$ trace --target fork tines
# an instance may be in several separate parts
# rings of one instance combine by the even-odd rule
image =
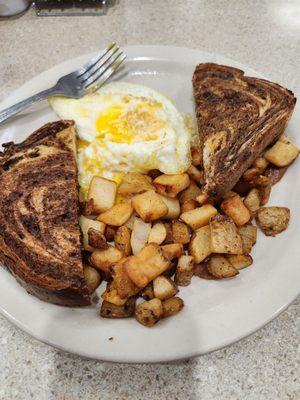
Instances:
[[[100,53],[94,58],[84,65],[78,72],[77,78],[79,79],[81,85],[87,90],[93,87],[93,90],[102,85],[119,67],[126,57],[120,49],[116,43],[111,43],[107,48],[107,49]]]

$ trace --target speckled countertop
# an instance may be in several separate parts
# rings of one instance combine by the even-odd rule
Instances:
[[[15,20],[0,20],[0,94],[1,98],[33,76],[66,59],[96,50],[115,38],[121,45],[134,44],[167,44],[190,47],[221,54],[239,61],[286,85],[300,95],[299,67],[300,55],[300,5],[298,0],[209,1],[199,0],[126,0],[120,0],[118,5],[105,17],[55,18],[36,18],[32,10]],[[29,337],[0,316],[0,400],[22,399],[55,400],[99,399],[106,400],[144,399],[163,400],[211,399],[215,400],[240,399],[255,400],[300,399],[300,354],[299,349],[300,311],[299,298],[275,320],[253,335],[226,349],[189,361],[159,365],[126,365],[96,362],[69,355],[42,344]]]

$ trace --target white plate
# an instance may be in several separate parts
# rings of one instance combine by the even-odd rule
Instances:
[[[274,205],[287,206],[291,209],[291,222],[287,231],[274,238],[268,238],[260,234],[253,253],[254,264],[232,280],[216,281],[206,281],[195,277],[189,287],[180,289],[180,296],[185,300],[185,309],[175,317],[164,320],[151,329],[144,328],[133,319],[116,320],[102,319],[98,317],[95,307],[71,309],[45,303],[27,294],[7,271],[0,269],[0,312],[23,330],[42,341],[64,350],[95,359],[123,362],[160,362],[196,356],[224,347],[254,332],[280,313],[298,295],[300,286],[300,248],[297,234],[300,210],[300,176],[297,172],[298,163],[295,163],[288,171],[283,180],[273,188],[270,204]],[[197,63],[210,61],[234,66],[242,69],[249,75],[260,76],[256,72],[243,65],[220,56],[184,48],[153,46],[138,46],[125,48],[128,58],[125,70],[117,79],[147,85],[169,96],[182,113],[193,112],[193,100],[191,79],[194,68]],[[45,102],[36,109],[32,109],[1,128],[1,143],[12,140],[19,141],[46,122],[57,119]],[[11,104],[51,85],[62,75],[78,67],[92,56],[89,54],[63,63],[47,71],[28,82],[9,96],[0,108]],[[300,124],[299,110],[295,112],[287,131],[300,146],[298,131]]]

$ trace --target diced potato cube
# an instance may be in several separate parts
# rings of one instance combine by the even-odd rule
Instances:
[[[190,242],[190,232],[188,226],[184,223],[177,220],[174,220],[172,224],[172,234],[174,243],[177,243],[186,244]]]
[[[218,212],[216,208],[209,204],[206,204],[202,206],[193,210],[185,212],[186,213],[181,214],[180,219],[190,226],[193,230],[195,230],[199,228],[208,224],[211,218],[218,214]]]
[[[115,305],[120,306],[124,305],[126,303],[127,299],[122,299],[119,295],[115,286],[115,283],[113,282],[107,284],[107,287],[104,293],[101,295],[102,299],[110,303]]]
[[[134,296],[139,292],[140,288],[137,287],[131,280],[128,275],[126,271],[125,266],[126,259],[124,259],[114,264],[111,268],[111,273],[113,278],[114,286],[120,298],[125,299]]]
[[[125,257],[130,256],[132,251],[131,244],[131,232],[129,228],[125,226],[120,226],[114,236],[115,247],[120,251],[122,252]]]
[[[183,248],[182,244],[176,243],[172,244],[169,244],[161,246],[163,252],[167,259],[172,260],[175,258],[179,258],[183,253]]]
[[[219,279],[232,277],[238,274],[239,274],[238,270],[232,266],[228,260],[224,257],[219,255],[215,255],[210,258],[210,259],[207,264],[207,269],[210,274]]]
[[[245,268],[249,266],[253,263],[253,260],[251,256],[249,255],[228,255],[227,258],[232,266],[238,270]]]
[[[253,214],[259,209],[260,205],[260,197],[259,190],[255,188],[252,188],[244,200],[244,204],[251,213]]]
[[[164,276],[159,276],[153,280],[153,290],[155,298],[159,298],[161,300],[165,300],[172,297],[177,293],[178,293],[178,289],[176,285],[171,279]]]
[[[279,140],[269,149],[264,153],[264,157],[270,162],[278,167],[284,167],[292,163],[297,157],[299,153],[299,149],[292,143],[290,139],[285,136],[284,138]]]
[[[194,271],[194,275],[199,277],[200,278],[208,280],[211,280],[216,279],[208,272],[207,267],[207,263],[205,262],[203,263],[202,263],[195,265]]]
[[[182,255],[179,259],[175,274],[175,283],[180,286],[188,286],[191,282],[192,277],[194,272],[194,263],[193,258],[192,256]]]
[[[271,183],[270,185],[266,186],[259,187],[260,205],[262,206],[266,205],[269,200],[272,188]]]
[[[178,199],[176,198],[172,198],[160,195],[159,196],[163,202],[164,202],[168,209],[168,213],[162,217],[164,218],[162,219],[173,219],[177,218],[180,214],[180,204]]]
[[[198,264],[211,254],[212,250],[211,249],[211,230],[209,225],[207,225],[197,230],[191,240],[189,247],[189,253],[193,256],[194,262]]]
[[[187,171],[187,172],[190,177],[190,179],[192,179],[196,182],[202,185],[205,184],[204,172],[199,170],[193,165],[191,165]]]
[[[165,225],[162,223],[158,222],[153,225],[148,238],[148,243],[156,243],[160,245],[162,243],[163,243],[166,238],[167,234],[167,231]]]
[[[140,294],[144,300],[150,300],[154,298],[155,297],[154,295],[153,286],[152,282],[146,286],[140,293]]]
[[[184,173],[183,174],[171,175],[167,175],[163,174],[158,177],[153,181],[153,185],[155,186],[156,190],[159,194],[164,195],[168,197],[173,197],[173,198],[177,196],[177,194],[189,186],[190,180],[188,174]]]
[[[137,217],[137,215],[134,211],[133,213],[129,219],[128,219],[124,225],[130,229],[131,230],[133,230],[135,218]]]
[[[202,205],[206,204],[206,203],[210,202],[210,198],[207,194],[203,193],[201,193],[196,199],[199,204]]]
[[[150,222],[158,219],[164,216],[168,213],[168,208],[158,194],[153,190],[151,190],[138,195],[132,198],[132,205],[135,210],[140,217],[146,222]]]
[[[79,223],[83,236],[83,246],[85,250],[89,251],[93,251],[94,249],[89,245],[88,240],[88,232],[90,228],[92,228],[98,231],[103,234],[105,230],[105,224],[99,221],[93,220],[81,215],[79,218]]]
[[[145,246],[148,241],[149,236],[151,229],[151,223],[146,223],[141,219],[137,217],[136,217],[134,221],[133,228],[131,236],[131,246],[133,254],[137,253]]]
[[[91,264],[96,268],[104,271],[105,272],[109,272],[110,267],[115,263],[120,260],[123,256],[123,255],[119,250],[112,246],[111,245],[108,249],[104,250],[96,250],[91,254],[90,259]]]
[[[196,184],[193,180],[191,180],[189,186],[179,194],[179,197],[178,197],[181,204],[185,203],[187,201],[192,200],[196,200],[197,196],[201,195],[201,190]]]
[[[269,162],[263,157],[258,157],[254,162],[252,166],[254,168],[256,168],[261,172],[259,173],[263,173],[269,164]]]
[[[164,244],[172,244],[173,242],[172,228],[172,224],[168,222],[164,222],[164,225],[166,229],[166,237],[164,241]]]
[[[236,227],[231,218],[222,215],[218,215],[210,221],[211,235],[211,249],[213,253],[239,254],[243,254],[243,245],[242,240],[238,232]]]
[[[260,169],[252,167],[245,171],[243,175],[243,179],[247,182],[250,182],[256,179],[261,174]]]
[[[243,253],[246,254],[251,252],[253,246],[256,242],[257,234],[257,227],[252,225],[245,225],[243,226],[238,228],[239,235],[241,236],[243,247]]]
[[[104,318],[112,318],[110,319],[119,318],[127,318],[133,316],[135,312],[135,305],[136,299],[134,298],[129,298],[124,305],[120,306],[115,305],[106,301],[103,301],[101,307],[100,312],[100,316]]]
[[[115,182],[98,176],[94,176],[91,181],[88,192],[88,200],[93,198],[93,206],[95,212],[100,213],[109,209],[114,205],[115,201],[117,186]]]
[[[97,220],[111,226],[120,226],[124,224],[129,219],[133,212],[133,208],[129,202],[127,203],[120,203],[115,205],[111,208],[103,213],[100,214],[97,218]]]
[[[150,243],[143,248],[139,253],[134,256],[129,257],[124,264],[125,265],[125,269],[129,277],[138,287],[142,288],[146,286],[150,282],[169,268],[170,262],[166,257],[163,251],[160,246],[154,243]]]
[[[93,228],[89,228],[88,233],[88,245],[93,249],[97,249],[106,250],[109,246],[109,245],[106,240],[106,237],[99,231]]]
[[[194,200],[190,199],[192,200],[188,200],[183,203],[182,202],[180,213],[181,211],[181,215],[182,214],[189,211],[196,209],[198,207],[198,203]]]
[[[202,153],[200,149],[200,147],[191,146],[191,153],[192,161],[192,165],[197,166],[202,165],[202,159],[203,161]]]
[[[124,197],[131,197],[149,190],[150,190],[154,189],[151,183],[151,178],[141,173],[130,172],[125,174],[122,181],[117,190],[118,194]]]
[[[98,271],[95,269],[87,265],[85,265],[84,268],[83,273],[84,271],[84,276],[86,284],[89,294],[92,294],[97,288],[100,285],[101,281],[101,277]]]
[[[258,210],[256,218],[257,222],[264,233],[268,236],[274,236],[279,233],[285,230],[288,226],[290,218],[290,210],[285,207],[263,207]]]
[[[149,327],[151,327],[157,323],[162,317],[163,313],[163,309],[161,300],[159,299],[154,298],[154,299],[147,301],[145,301],[141,303],[136,306],[135,315],[136,320],[143,325]]]
[[[178,297],[172,297],[172,298],[165,300],[162,302],[163,314],[163,318],[169,317],[175,315],[180,311],[181,311],[184,306],[184,303],[182,299]]]
[[[251,215],[248,209],[244,204],[240,196],[239,195],[235,195],[235,196],[229,198],[225,200],[221,203],[221,208],[223,212],[231,218],[236,225],[241,226],[245,224],[251,219]]]

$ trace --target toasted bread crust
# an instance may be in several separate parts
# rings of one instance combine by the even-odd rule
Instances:
[[[75,135],[72,121],[60,121],[47,124],[32,134],[23,142],[19,144],[8,143],[4,145],[4,152],[0,154],[0,184],[2,189],[0,193],[0,260],[26,289],[30,293],[45,301],[67,306],[78,306],[90,304],[90,300],[84,278],[81,256],[81,235],[78,223],[78,203],[77,172],[75,154]]]
[[[283,132],[292,114],[296,101],[293,93],[277,84],[262,79],[244,76],[244,72],[238,69],[210,63],[197,65],[193,77],[193,83],[197,121],[201,147],[203,152],[203,163],[206,179],[205,192],[211,196],[223,195],[235,185],[243,173],[264,150],[268,146],[278,139]]]

